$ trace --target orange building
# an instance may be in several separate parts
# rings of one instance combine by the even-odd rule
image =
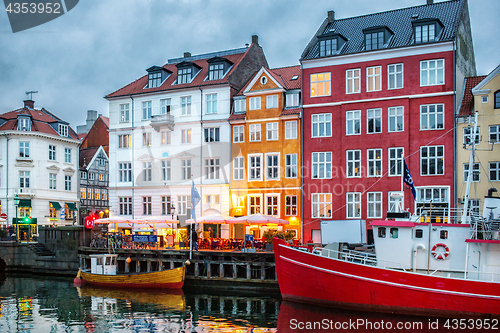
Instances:
[[[233,112],[229,120],[232,132],[232,144],[231,152],[232,162],[230,187],[231,201],[231,215],[235,217],[259,213],[274,216],[289,221],[288,225],[269,224],[265,225],[249,225],[235,224],[232,231],[233,237],[242,238],[244,234],[252,234],[259,239],[267,229],[289,230],[294,230],[297,238],[301,239],[302,230],[301,221],[301,182],[299,173],[301,168],[301,114],[300,91],[301,85],[300,66],[273,69],[261,68],[238,94],[234,97]]]

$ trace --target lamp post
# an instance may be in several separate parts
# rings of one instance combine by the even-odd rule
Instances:
[[[172,205],[170,208],[172,220],[174,219],[175,209],[176,208]]]
[[[17,242],[19,238],[18,235],[18,207],[20,199],[19,198],[18,194],[16,194],[16,196],[14,198],[15,203],[16,221],[15,219],[16,224],[15,231],[16,236],[16,240]]]

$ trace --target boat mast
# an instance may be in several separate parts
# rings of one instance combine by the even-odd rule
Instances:
[[[473,165],[475,154],[475,141],[477,130],[478,115],[478,111],[475,111],[474,118],[474,124],[473,131],[469,133],[469,143],[471,146],[471,152],[470,156],[468,169],[468,173],[464,203],[464,208],[462,214],[461,223],[463,224],[467,223],[467,215],[469,203],[469,197],[470,187],[473,176]],[[464,146],[468,144],[464,142]]]

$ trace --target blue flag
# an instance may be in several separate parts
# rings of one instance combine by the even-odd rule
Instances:
[[[194,180],[192,180],[191,197],[191,213],[192,219],[196,221],[195,210],[196,205],[200,202],[201,198],[201,197],[195,185]]]
[[[404,163],[404,171],[403,182],[410,187],[414,198],[415,201],[416,199],[416,191],[414,183],[409,171],[409,170],[405,160]]]

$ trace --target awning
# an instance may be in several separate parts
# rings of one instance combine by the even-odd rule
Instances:
[[[20,199],[19,202],[18,207],[30,207],[31,209],[31,199]]]
[[[61,208],[61,204],[60,206],[59,202],[55,202],[51,201],[49,202],[52,207],[53,208],[57,210],[60,210]]]
[[[68,208],[69,209],[74,211],[75,209],[76,211],[76,203],[68,202],[65,203]]]

